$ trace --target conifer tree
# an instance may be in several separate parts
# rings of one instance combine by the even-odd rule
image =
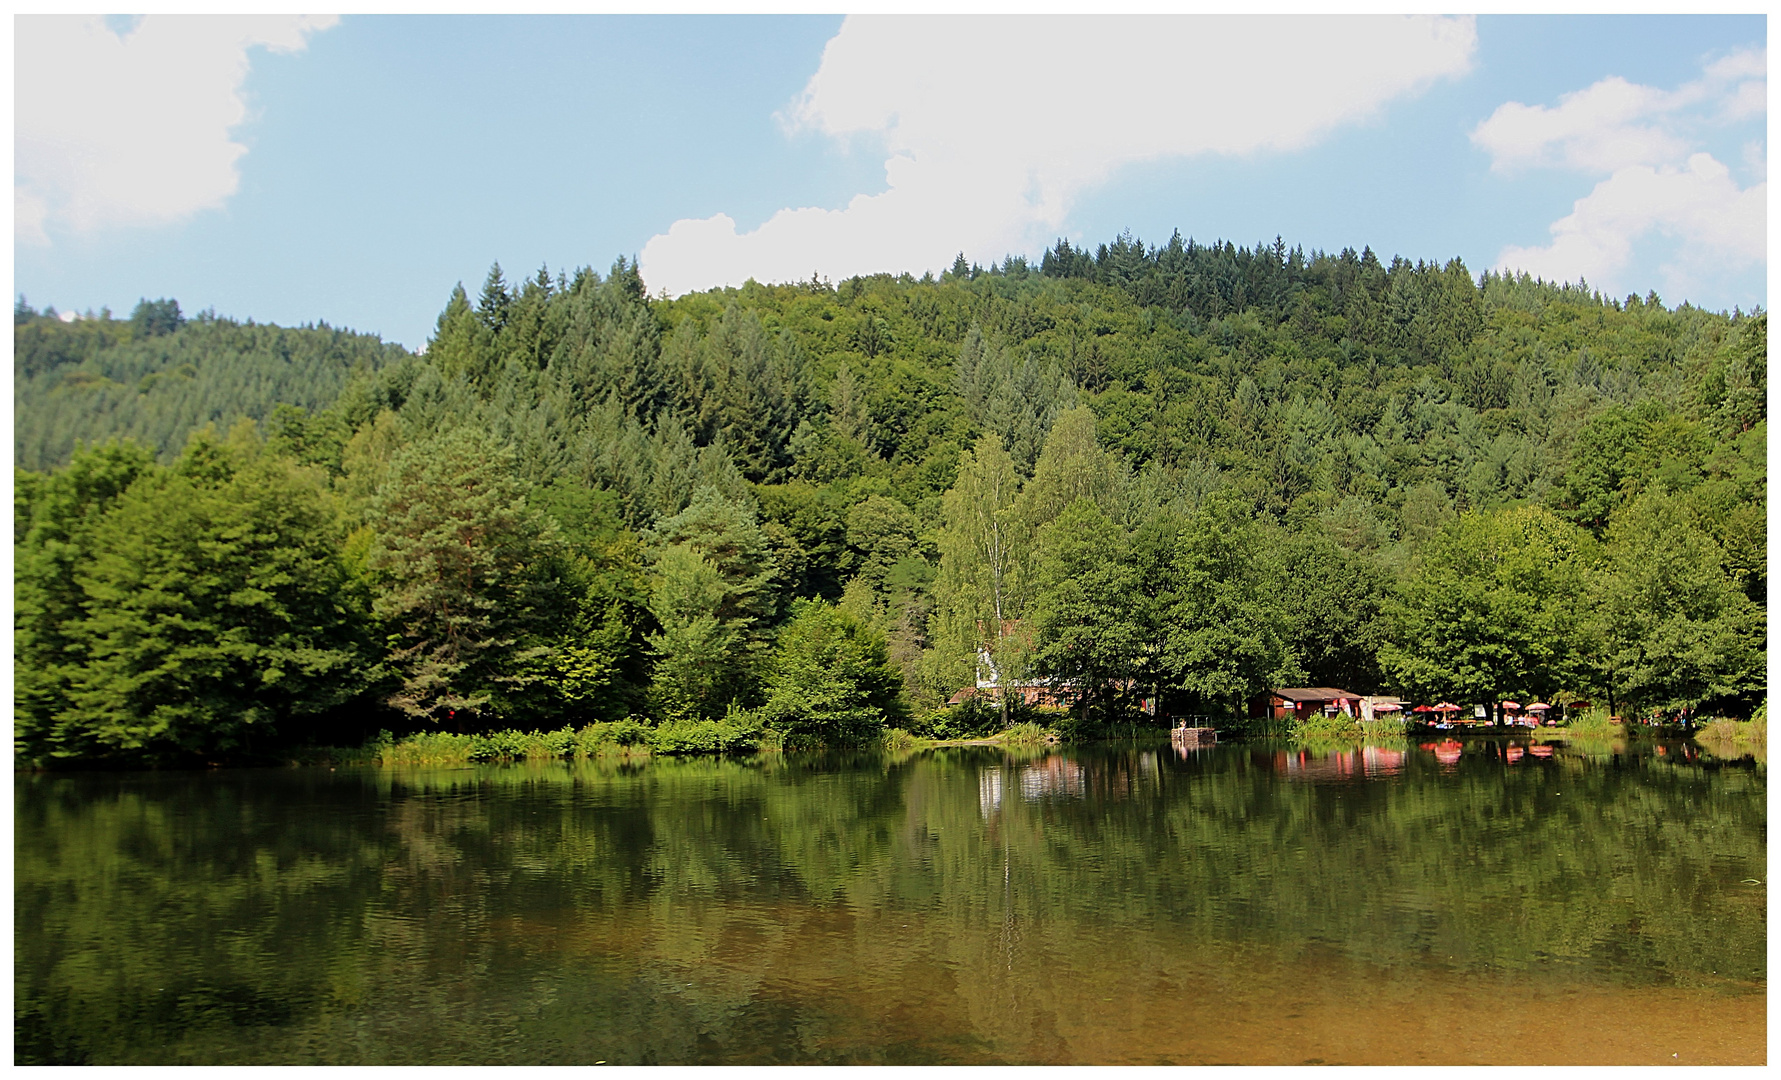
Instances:
[[[460,428],[398,451],[370,506],[369,522],[375,531],[368,562],[380,585],[374,613],[390,630],[389,662],[401,681],[387,703],[418,721],[466,723],[484,713],[499,714],[501,693],[521,686],[521,663],[537,658],[521,641],[539,620],[538,567],[556,553],[559,540],[553,526],[526,501],[526,485],[513,476],[514,453],[475,429]]]

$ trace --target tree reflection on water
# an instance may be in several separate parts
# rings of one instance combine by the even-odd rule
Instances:
[[[893,759],[871,755],[534,764],[446,769],[21,776],[15,786],[15,1054],[20,1062],[624,1062],[1539,1061],[1585,1052],[1564,1020],[1584,1008],[1607,1048],[1591,1060],[1638,1060],[1666,1028],[1635,1022],[1652,1009],[1689,1020],[1725,1060],[1762,1059],[1766,770],[1644,744],[1607,749],[1514,739],[1369,746],[1221,745],[1178,756],[1164,747],[1096,747],[1016,753],[962,746]],[[1502,1040],[1503,1014],[1477,1001],[1521,1001],[1514,1024],[1552,1023],[1551,1039]]]

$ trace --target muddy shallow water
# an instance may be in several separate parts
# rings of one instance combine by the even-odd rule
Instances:
[[[1164,744],[1007,751],[961,746],[912,754],[680,761],[540,763],[429,770],[267,770],[21,777],[15,783],[15,1055],[18,1062],[249,1063],[1758,1063],[1765,1060],[1765,766],[1715,760],[1683,746],[1547,747],[1503,739],[1318,750],[1252,742],[1179,752]]]

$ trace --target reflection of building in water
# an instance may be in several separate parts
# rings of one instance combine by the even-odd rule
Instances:
[[[1021,798],[1031,800],[1062,797],[1077,798],[1093,797],[1098,800],[1119,800],[1134,797],[1142,780],[1155,781],[1161,773],[1157,753],[1151,751],[1137,755],[1134,761],[1096,762],[1086,766],[1065,756],[1055,754],[1014,769],[1014,779]],[[979,810],[986,820],[1003,807],[1006,769],[985,767],[979,774]]]
[[[1000,808],[1002,800],[1002,771],[998,769],[986,769],[980,771],[980,811],[986,819]]]
[[[1274,753],[1269,761],[1274,770],[1300,780],[1334,780],[1390,776],[1402,772],[1406,754],[1402,751],[1376,746],[1365,746],[1355,750],[1342,750],[1320,753],[1303,750],[1285,750]]]
[[[1277,758],[1278,769],[1291,778],[1305,780],[1323,780],[1348,778],[1357,774],[1357,755],[1351,751],[1339,751],[1326,754],[1313,754],[1303,750],[1281,751]]]
[[[1085,789],[1085,772],[1081,765],[1062,756],[1051,756],[1041,762],[1023,767],[1019,773],[1019,785],[1022,796],[1028,799],[1035,799],[1052,796],[1082,797]]]
[[[1406,754],[1402,751],[1376,746],[1365,746],[1361,752],[1364,772],[1369,776],[1377,776],[1394,775],[1402,771]]]

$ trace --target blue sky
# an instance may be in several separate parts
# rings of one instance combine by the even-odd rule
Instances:
[[[673,292],[742,280],[944,268],[960,249],[979,261],[1037,252],[1058,235],[1095,244],[1127,229],[1155,243],[1171,232],[1247,243],[1277,235],[1309,249],[1369,245],[1384,255],[1464,260],[1474,272],[1499,265],[1717,308],[1766,304],[1766,20],[1761,17],[1484,17],[1474,20],[878,20],[831,17],[360,17],[314,20],[149,17],[140,21],[21,18],[15,22],[15,289],[38,306],[126,313],[139,297],[175,296],[185,308],[282,323],[324,320],[421,346],[455,281],[474,289],[497,258],[511,277],[642,254],[647,285]]]

